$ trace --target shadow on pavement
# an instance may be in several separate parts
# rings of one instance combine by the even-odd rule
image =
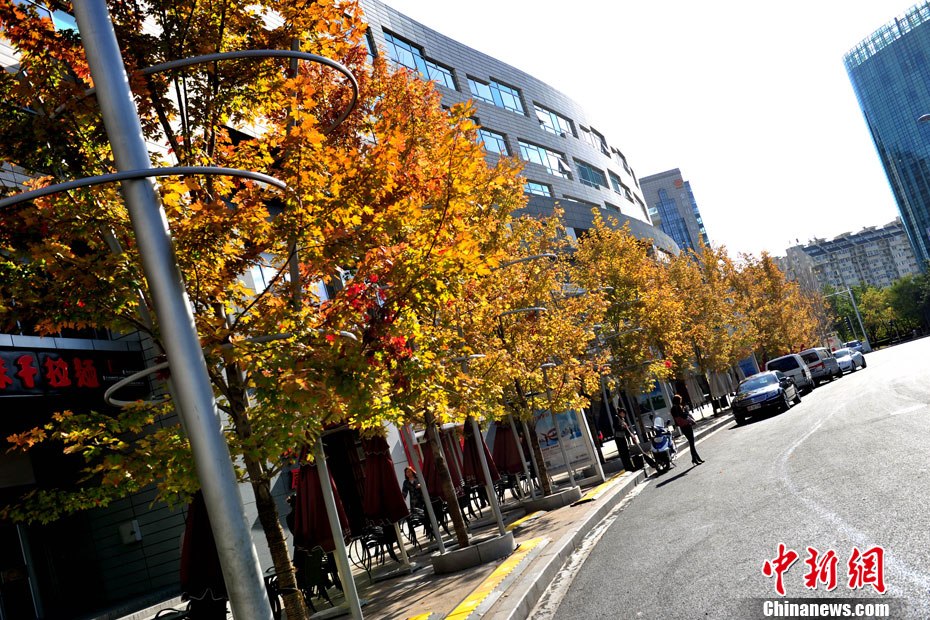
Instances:
[[[672,477],[666,479],[659,483],[655,485],[657,489],[658,488],[675,481],[687,475],[690,471],[698,466],[692,465],[691,467]]]

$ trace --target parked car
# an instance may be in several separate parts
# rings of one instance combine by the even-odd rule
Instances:
[[[840,367],[843,372],[854,372],[859,368],[865,368],[867,365],[864,355],[854,349],[849,348],[845,348],[834,351],[834,355]]]
[[[856,351],[861,354],[865,354],[863,343],[858,339],[843,343],[844,348],[852,349]]]
[[[731,407],[737,425],[744,423],[749,416],[773,410],[781,412],[789,410],[791,403],[798,404],[802,401],[799,390],[791,378],[779,371],[766,371],[751,376],[745,379],[738,385],[737,392]]]
[[[818,347],[799,352],[799,354],[807,365],[811,372],[815,385],[842,376],[842,372],[833,354],[826,348]]]
[[[771,360],[766,363],[766,370],[773,371],[779,371],[791,378],[798,389],[804,392],[808,392],[814,389],[815,385],[811,372],[806,363],[800,355],[796,354],[790,354]]]

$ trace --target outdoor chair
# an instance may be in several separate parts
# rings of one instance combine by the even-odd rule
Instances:
[[[372,579],[371,570],[375,562],[382,564],[385,559],[385,555],[389,555],[396,562],[401,562],[394,551],[394,545],[397,541],[396,534],[392,526],[373,525],[366,528],[360,536],[354,539],[350,544],[351,553],[350,557],[355,565],[365,570],[370,580]]]
[[[298,548],[295,553],[295,566],[297,570],[296,578],[298,586],[303,594],[305,601],[312,611],[317,612],[311,599],[315,596],[324,599],[333,607],[333,603],[327,593],[328,586],[336,584],[332,582],[328,566],[329,560],[322,547],[317,546],[309,551]],[[342,584],[338,584],[339,590]]]
[[[499,504],[503,504],[505,500],[505,494],[507,490],[510,490],[512,497],[519,501],[523,496],[523,491],[520,484],[520,479],[517,475],[511,474],[503,474],[501,478],[495,485]]]

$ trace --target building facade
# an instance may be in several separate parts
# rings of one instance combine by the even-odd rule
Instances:
[[[513,156],[525,161],[527,214],[547,215],[560,205],[569,234],[580,235],[593,224],[592,209],[614,217],[637,237],[648,240],[658,252],[678,253],[676,242],[651,222],[637,177],[624,153],[592,124],[578,104],[536,78],[429,29],[378,2],[365,0],[363,4],[370,26],[367,39],[371,50],[436,82],[446,105],[472,100],[488,157]],[[184,528],[185,510],[154,502],[155,489],[147,489],[103,508],[82,512],[46,525],[0,524],[0,619],[113,617],[177,595],[181,534]],[[0,334],[0,394],[5,405],[0,427],[3,437],[38,425],[53,412],[70,408],[77,412],[103,407],[102,392],[117,381],[153,363],[152,345],[137,337],[98,333],[77,333],[41,338],[24,325],[12,333]],[[13,501],[29,488],[59,484],[79,469],[71,458],[47,452],[20,457],[0,453],[0,500]],[[3,163],[0,178],[4,185],[20,185],[30,174],[11,163]],[[285,474],[275,482],[273,490],[282,517],[287,511],[285,499],[292,486],[291,475]],[[344,456],[358,453],[355,439],[335,438],[326,448]],[[0,39],[0,59],[7,71],[17,71],[16,52]],[[257,513],[250,487],[240,487],[249,522],[257,526]],[[397,467],[407,464],[395,430],[389,435]],[[262,535],[254,538],[263,570],[272,564]],[[49,17],[64,30],[76,27],[67,13],[49,11]],[[138,398],[159,386],[134,385]],[[258,272],[242,275],[247,286],[263,276]],[[351,472],[357,463],[333,468],[335,472]],[[134,398],[129,390],[120,397]],[[353,485],[352,479],[336,484]]]
[[[885,288],[903,276],[919,273],[918,263],[900,219],[881,227],[869,227],[857,233],[845,233],[830,240],[816,239],[803,246],[788,248],[786,257],[780,259],[780,264],[788,277],[810,290],[822,290],[826,285],[839,290],[848,286],[864,285]]]
[[[819,292],[823,288],[815,276],[813,259],[804,250],[803,246],[798,245],[788,248],[784,257],[774,257],[775,262],[785,275],[787,280],[797,282],[804,291],[811,292]]]
[[[673,239],[680,248],[698,250],[701,244],[710,245],[698,206],[689,182],[683,180],[680,170],[676,168],[667,171],[641,178],[640,184],[653,224],[661,229]]]
[[[593,208],[616,218],[621,225],[628,224],[633,235],[651,241],[657,250],[677,255],[678,246],[670,236],[652,224],[635,171],[618,145],[603,134],[579,105],[562,93],[529,74],[430,29],[376,0],[362,0],[362,6],[369,24],[368,43],[370,49],[385,56],[397,66],[405,67],[435,82],[445,106],[473,100],[481,137],[491,160],[502,155],[516,157],[523,161],[528,201],[526,212],[536,215],[550,215],[557,202],[565,212],[564,220],[570,234],[580,234],[591,225]]]
[[[922,270],[930,257],[930,125],[918,122],[918,118],[930,111],[930,82],[926,79],[930,69],[930,2],[924,1],[884,25],[848,52],[844,58],[847,71],[896,201],[906,233]]]

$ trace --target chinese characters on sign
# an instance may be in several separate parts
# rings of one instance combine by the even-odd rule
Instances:
[[[847,564],[847,584],[850,589],[860,589],[871,585],[879,594],[884,594],[886,590],[884,579],[884,549],[880,546],[875,546],[861,552],[857,546],[853,548]],[[815,548],[807,547],[807,557],[804,562],[807,568],[803,581],[806,589],[817,589],[819,584],[825,586],[826,591],[833,591],[837,585],[837,573],[838,557],[832,549],[822,554]],[[777,555],[774,559],[765,561],[762,568],[763,575],[776,578],[775,589],[778,594],[784,596],[785,592],[783,576],[799,558],[798,553],[779,543]]]
[[[66,393],[77,394],[103,390],[119,380],[145,366],[137,353],[62,349],[48,350],[0,349],[0,397],[11,396],[35,396],[50,393]],[[144,385],[133,386],[144,389]]]

